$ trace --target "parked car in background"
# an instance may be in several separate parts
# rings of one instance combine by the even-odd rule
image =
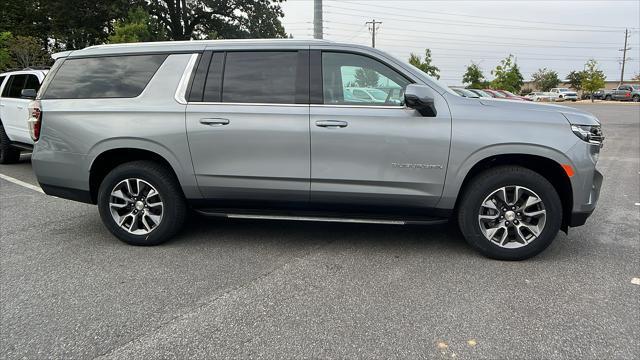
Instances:
[[[30,151],[33,145],[33,141],[30,136],[27,120],[29,116],[28,109],[28,105],[39,89],[45,77],[48,70],[44,69],[25,69],[23,70],[0,73],[0,164],[16,163],[19,160],[21,151],[25,150]],[[23,97],[23,90],[26,90],[28,98]]]
[[[504,95],[507,99],[516,100],[533,101],[525,97],[511,93],[511,92],[504,90],[496,90],[496,92],[498,92]]]
[[[381,103],[385,103],[388,97],[388,93],[382,90],[375,88],[348,87],[344,91],[349,94],[354,98],[360,101]]]
[[[612,100],[626,101],[630,101],[639,102],[640,100],[640,85],[623,84],[612,90],[610,94]]]
[[[452,90],[461,96],[471,98],[479,98],[480,96],[474,92],[471,91],[463,88],[451,88]]]
[[[467,90],[472,92],[478,95],[479,97],[484,98],[493,98],[493,96],[482,90],[478,89],[467,89]]]
[[[550,92],[553,101],[572,101],[574,102],[578,100],[578,97],[576,92],[571,90],[567,88],[551,88]]]
[[[531,93],[526,95],[525,97],[530,100],[533,101],[538,102],[545,101],[549,101],[552,99],[552,95],[551,95],[547,92],[533,92]]]
[[[493,97],[496,98],[502,99],[506,99],[506,97],[505,95],[498,92],[494,90],[490,89],[483,89],[483,91],[487,93]]]
[[[606,95],[609,94],[609,95],[611,94],[611,90],[603,89],[599,89],[593,93],[593,98],[596,99],[600,100],[604,100]],[[610,97],[609,98],[610,100]]]

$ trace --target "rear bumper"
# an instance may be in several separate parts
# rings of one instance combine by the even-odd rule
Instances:
[[[572,211],[569,226],[574,227],[580,226],[585,224],[587,219],[592,214],[595,209],[596,205],[598,201],[603,179],[603,175],[599,171],[595,170],[593,176],[593,180],[590,193],[589,198],[587,203],[580,206],[580,210],[576,211],[574,206],[574,211]]]

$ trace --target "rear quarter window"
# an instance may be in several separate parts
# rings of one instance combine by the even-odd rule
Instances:
[[[166,58],[167,54],[157,55],[133,55],[90,58],[66,59],[57,71],[42,96],[43,99],[122,98],[131,98],[140,95],[157,70]]]

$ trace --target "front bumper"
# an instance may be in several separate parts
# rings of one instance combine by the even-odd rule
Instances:
[[[594,171],[592,184],[591,189],[587,203],[581,205],[579,210],[575,210],[575,206],[571,214],[571,217],[569,223],[569,227],[575,227],[580,226],[585,224],[588,217],[592,214],[595,209],[596,205],[598,201],[603,179],[603,175],[597,170]]]

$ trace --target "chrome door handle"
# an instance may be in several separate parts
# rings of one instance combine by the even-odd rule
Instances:
[[[348,122],[344,121],[332,120],[318,120],[320,121],[316,121],[316,126],[330,128],[343,128],[348,126]]]
[[[213,126],[220,126],[229,124],[231,122],[227,119],[221,118],[203,118],[199,120],[201,124]]]

